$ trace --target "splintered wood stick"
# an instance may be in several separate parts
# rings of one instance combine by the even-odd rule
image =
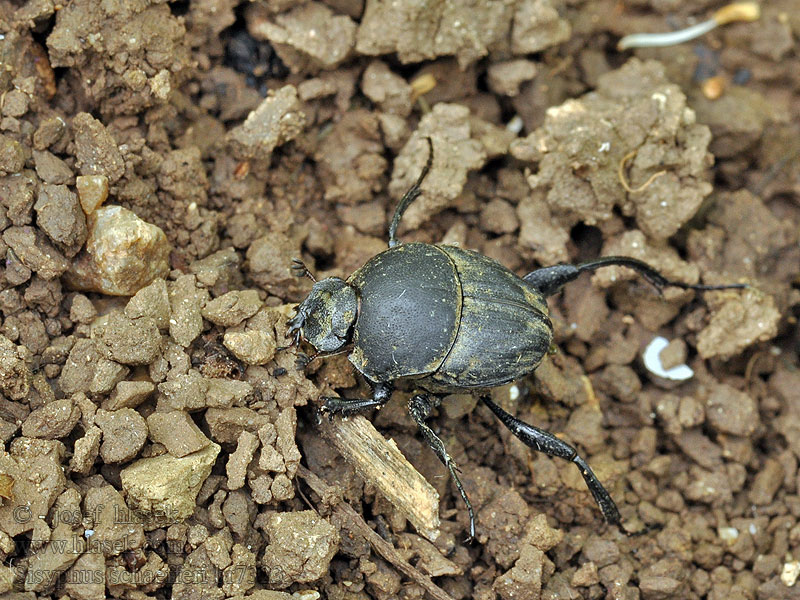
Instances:
[[[363,479],[372,484],[401,512],[420,534],[432,542],[439,536],[439,494],[408,461],[399,450],[393,440],[386,440],[364,416],[356,416],[345,419],[336,418],[332,421],[323,420],[320,429],[324,438],[333,444],[342,455],[356,470]]]

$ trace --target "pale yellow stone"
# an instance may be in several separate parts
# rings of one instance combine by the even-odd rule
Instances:
[[[220,450],[220,446],[213,443],[199,451],[180,458],[167,454],[155,457],[139,459],[120,473],[122,487],[126,491],[128,504],[141,520],[147,531],[181,522],[190,516],[195,510],[196,499],[202,485],[211,472],[215,460]]]
[[[64,276],[64,281],[73,289],[98,292],[113,295],[130,296],[159,277],[166,277],[169,271],[169,255],[171,247],[164,233],[160,228],[141,219],[131,211],[120,206],[106,206],[98,209],[89,216],[89,235],[84,249],[77,256],[69,270]]]
[[[89,216],[106,201],[109,193],[109,184],[107,176],[103,175],[80,175],[76,177],[76,186],[81,206],[84,213]]]

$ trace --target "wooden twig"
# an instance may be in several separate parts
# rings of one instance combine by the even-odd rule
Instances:
[[[332,421],[322,421],[320,431],[325,439],[332,443],[341,454],[356,470],[363,479],[376,487],[408,520],[421,535],[432,542],[439,536],[439,494],[408,461],[399,450],[393,440],[386,440],[367,419],[361,416],[355,416],[346,419],[336,418]]]
[[[433,600],[454,600],[451,596],[434,583],[431,579],[404,560],[394,547],[369,527],[361,515],[346,502],[340,502],[332,509],[347,527],[364,536],[375,552],[385,559],[398,571],[423,588]],[[325,481],[302,465],[299,464],[297,474],[304,479],[311,489],[319,495],[324,496],[331,487]]]

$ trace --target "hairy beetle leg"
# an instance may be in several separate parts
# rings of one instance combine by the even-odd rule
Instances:
[[[320,413],[327,414],[331,421],[334,415],[340,415],[344,417],[351,416],[375,408],[379,408],[388,402],[391,396],[393,389],[391,385],[386,383],[378,383],[373,388],[373,394],[371,398],[359,398],[353,399],[338,397],[321,397],[324,402],[319,409]]]
[[[448,470],[467,508],[470,522],[469,534],[466,541],[470,543],[475,537],[475,521],[473,508],[469,499],[458,476],[460,469],[448,454],[442,441],[425,422],[434,406],[438,404],[439,398],[432,401],[429,395],[415,395],[410,400],[408,406],[409,412],[429,446]]]
[[[482,395],[481,399],[514,435],[533,450],[552,456],[563,458],[574,463],[579,469],[595,501],[601,510],[607,522],[618,526],[624,530],[621,524],[621,517],[617,507],[607,490],[600,482],[583,458],[578,455],[575,448],[548,432],[528,424],[516,418],[501,408],[487,397]]]

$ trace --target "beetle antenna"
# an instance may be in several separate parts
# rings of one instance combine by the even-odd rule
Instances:
[[[421,193],[420,186],[430,170],[434,156],[432,140],[430,137],[426,137],[429,148],[429,153],[428,158],[417,181],[411,186],[401,199],[394,213],[389,229],[389,248],[394,247],[398,243],[396,239],[396,231],[403,215],[406,210],[411,203],[418,198]]]
[[[299,370],[304,370],[310,363],[318,358],[326,358],[350,352],[352,351],[352,345],[348,345],[339,350],[328,352],[322,352],[318,351],[311,355],[310,356],[304,353],[298,353],[298,358],[296,364]]]
[[[297,258],[292,258],[292,264],[290,268],[295,276],[299,278],[308,277],[312,282],[316,283],[317,280],[307,267],[303,261]]]

